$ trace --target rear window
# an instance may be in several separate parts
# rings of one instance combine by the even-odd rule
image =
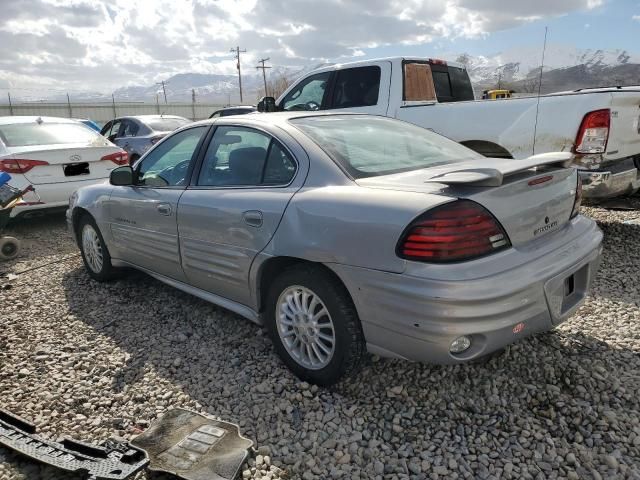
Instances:
[[[173,131],[191,122],[187,119],[177,118],[159,118],[145,121],[146,125],[153,130],[158,131]]]
[[[7,147],[16,147],[40,145],[46,145],[80,143],[104,143],[104,139],[95,131],[80,123],[35,123],[27,123],[0,125],[0,138]]]
[[[371,177],[449,164],[467,160],[485,158],[475,152],[447,138],[430,131],[402,121],[381,117],[353,115],[332,115],[328,116],[307,117],[292,119],[290,122],[312,139],[316,143],[353,178]]]

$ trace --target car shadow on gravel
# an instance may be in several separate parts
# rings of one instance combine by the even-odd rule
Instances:
[[[593,393],[609,392],[608,407],[614,409],[636,408],[627,396],[639,387],[635,385],[616,396],[624,378],[640,368],[639,351],[614,346],[581,332],[576,319],[575,328],[555,331],[525,339],[482,363],[448,366],[438,366],[369,357],[360,373],[328,390],[331,395],[338,395],[345,404],[361,408],[388,432],[387,436],[404,435],[409,442],[445,419],[456,419],[463,424],[488,421],[499,412],[496,428],[518,416],[527,423],[542,424],[553,430],[559,428],[571,440],[580,427],[569,424],[558,425],[554,423],[556,409],[572,404],[578,411],[598,409],[594,398],[584,403]],[[121,349],[128,353],[128,358],[113,377],[111,388],[113,393],[132,392],[135,384],[142,381],[150,366],[163,378],[179,388],[209,411],[232,410],[249,436],[261,437],[260,426],[255,423],[264,409],[274,408],[274,399],[265,397],[266,404],[242,403],[248,391],[282,392],[282,388],[300,392],[305,389],[280,362],[259,328],[238,316],[165,285],[141,273],[131,272],[125,279],[102,285],[91,280],[80,267],[66,273],[63,282],[70,313],[102,335],[106,335]],[[385,406],[397,403],[398,411],[409,412],[398,423],[419,418],[421,428],[415,431],[393,428],[394,419]],[[299,425],[310,412],[293,409],[290,418],[291,425]],[[239,401],[237,410],[229,406]]]

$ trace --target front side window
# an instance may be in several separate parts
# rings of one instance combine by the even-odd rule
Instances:
[[[291,91],[287,95],[282,102],[282,109],[286,111],[309,111],[320,110],[322,106],[325,92],[332,72],[323,72],[309,77],[301,82]]]
[[[468,160],[485,158],[475,152],[447,138],[412,124],[392,119],[380,117],[335,115],[331,116],[301,117],[289,121],[317,144],[353,178],[360,178],[383,175],[444,165]]]
[[[332,109],[372,106],[377,104],[380,86],[381,70],[379,66],[368,66],[364,67],[350,68],[338,71],[334,88],[333,89],[333,98],[331,104]]]
[[[198,186],[246,186],[277,185],[288,184],[295,172],[295,164],[284,150],[269,135],[250,128],[226,126],[222,126],[217,129],[207,150],[198,181]]]
[[[138,180],[137,184],[142,186],[157,187],[183,186],[187,184],[189,167],[201,137],[207,131],[208,127],[202,126],[181,131],[167,138],[148,154],[140,164],[137,174]]]

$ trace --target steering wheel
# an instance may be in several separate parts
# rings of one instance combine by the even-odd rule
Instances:
[[[157,176],[161,178],[167,182],[167,185],[180,185],[185,180],[188,169],[191,160],[185,160],[173,166],[168,167],[159,172]]]
[[[305,103],[296,104],[288,108],[287,109],[287,110],[292,111],[313,111],[320,110],[320,104],[314,101],[310,101]]]

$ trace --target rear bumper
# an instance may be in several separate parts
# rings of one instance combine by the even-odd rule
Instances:
[[[633,158],[622,160],[603,169],[595,170],[578,170],[583,184],[583,190],[585,198],[599,199],[604,198],[609,198],[630,193],[640,188],[640,177]]]
[[[23,197],[24,202],[16,205],[11,213],[12,218],[31,212],[52,210],[61,211],[68,207],[69,201],[69,197],[78,189],[84,186],[106,182],[107,178],[96,179],[47,184],[33,184],[36,193],[30,192]],[[18,188],[24,188],[31,184],[21,175],[16,175],[12,177],[11,184]]]
[[[596,274],[600,262],[602,234],[593,221],[580,216],[548,240],[547,245],[493,255],[494,262],[501,262],[500,271],[482,277],[468,278],[457,273],[445,279],[442,275],[443,269],[432,278],[428,278],[430,265],[424,265],[424,278],[405,273],[397,274],[340,265],[330,265],[344,282],[351,293],[360,317],[369,351],[383,356],[445,364],[458,363],[474,359],[490,353],[529,335],[551,329],[571,316],[584,300],[590,285]],[[451,342],[462,335],[471,337],[471,348],[459,354],[452,354],[449,350]],[[565,284],[569,278],[573,289],[571,294],[565,294]],[[481,271],[469,265],[467,271]]]

